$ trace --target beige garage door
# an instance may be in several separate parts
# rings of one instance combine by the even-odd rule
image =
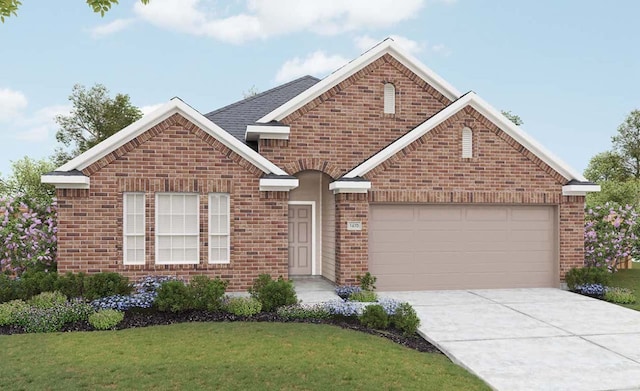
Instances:
[[[558,287],[557,266],[555,207],[545,206],[404,205],[370,205],[369,269],[378,279],[377,286],[379,290],[459,289],[478,288]]]

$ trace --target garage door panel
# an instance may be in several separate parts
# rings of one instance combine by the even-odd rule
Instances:
[[[377,288],[384,290],[495,288],[507,287],[536,287],[557,286],[557,260],[555,218],[554,208],[547,206],[484,206],[462,205],[372,205],[370,214],[369,269],[378,279]]]

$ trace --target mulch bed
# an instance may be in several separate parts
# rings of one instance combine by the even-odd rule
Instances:
[[[125,329],[190,322],[232,322],[236,321],[253,322],[290,322],[334,325],[343,328],[363,332],[385,338],[406,347],[420,352],[441,353],[436,347],[417,335],[407,337],[397,330],[393,329],[387,330],[376,330],[367,328],[359,324],[357,320],[347,318],[340,320],[335,319],[309,320],[286,320],[273,313],[260,313],[250,317],[238,316],[227,313],[200,311],[189,311],[178,313],[162,312],[150,310],[146,311],[127,311],[123,321],[115,328],[119,330]],[[61,331],[65,332],[84,331],[94,331],[87,321],[65,324]],[[21,334],[25,332],[19,327],[13,326],[0,326],[0,335]]]

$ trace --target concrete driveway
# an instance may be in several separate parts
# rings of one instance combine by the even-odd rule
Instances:
[[[421,319],[420,334],[440,349],[455,362],[481,378],[495,390],[640,390],[640,312],[557,289],[531,289],[397,292],[385,292],[380,294],[408,302],[413,305]]]

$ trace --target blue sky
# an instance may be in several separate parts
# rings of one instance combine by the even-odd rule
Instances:
[[[462,92],[472,90],[498,109],[510,110],[524,119],[524,130],[577,170],[583,171],[594,154],[611,148],[610,138],[631,110],[640,108],[640,53],[637,49],[637,17],[640,13],[640,2],[633,0],[602,1],[424,0],[252,0],[240,1],[178,0],[153,0],[145,7],[132,0],[122,0],[103,18],[93,13],[83,0],[47,1],[24,0],[17,16],[0,25],[0,174],[10,172],[10,162],[26,155],[36,158],[50,156],[56,145],[54,115],[70,111],[67,99],[73,85],[102,83],[113,92],[128,93],[134,104],[147,110],[178,95],[202,114],[240,99],[252,86],[260,92],[304,74],[323,77],[386,36],[394,36],[407,50]]]

